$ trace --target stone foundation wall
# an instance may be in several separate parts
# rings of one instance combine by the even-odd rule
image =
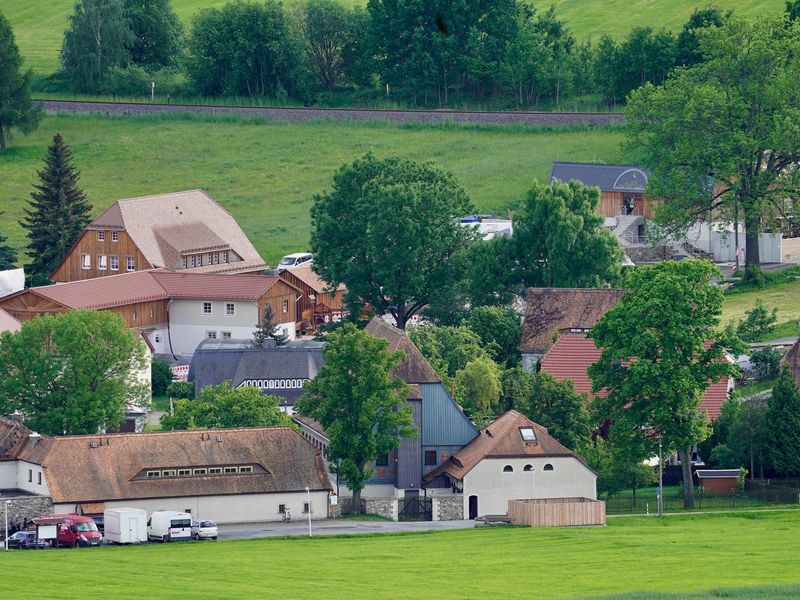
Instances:
[[[442,495],[440,496],[433,496],[432,501],[432,517],[434,521],[443,521],[464,520],[463,503],[463,496],[459,495]]]
[[[36,517],[43,515],[53,514],[54,510],[52,499],[48,496],[34,496],[26,495],[16,496],[3,494],[0,498],[0,530],[5,534],[4,528],[5,528],[3,503],[7,500],[12,501],[8,506],[8,514],[9,530],[15,523],[18,527],[22,527],[24,519],[30,520]]]
[[[396,521],[398,520],[398,499],[393,497],[386,497],[384,498],[362,498],[360,504],[362,513],[378,515]],[[343,514],[353,513],[353,505],[352,498],[339,498],[339,505],[330,509],[338,509],[335,515],[332,512],[332,516],[339,516]]]

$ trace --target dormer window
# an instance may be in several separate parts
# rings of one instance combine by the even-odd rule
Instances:
[[[522,437],[523,441],[528,442],[533,442],[537,441],[535,433],[532,427],[520,427],[519,429],[521,437]]]

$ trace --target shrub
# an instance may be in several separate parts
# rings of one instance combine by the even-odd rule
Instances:
[[[163,396],[166,392],[169,385],[172,380],[172,372],[169,363],[163,360],[157,358],[153,358],[151,364],[151,388],[153,396]]]
[[[184,398],[189,399],[193,399],[195,395],[195,387],[194,383],[186,381],[176,381],[169,384],[166,390],[166,394],[171,398],[176,399]]]
[[[777,376],[780,368],[781,354],[773,348],[769,347],[764,348],[752,353],[750,359],[757,374],[763,379],[771,379]]]

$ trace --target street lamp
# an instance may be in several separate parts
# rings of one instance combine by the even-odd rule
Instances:
[[[7,552],[8,548],[8,508],[11,503],[11,500],[7,500],[4,502],[5,514],[5,520],[4,539],[4,543],[5,549]]]
[[[309,537],[313,537],[312,533],[311,518],[311,503],[310,488],[306,487],[305,489],[307,493],[308,507],[308,512],[307,510],[308,518],[308,525]]]
[[[658,501],[658,516],[663,518],[663,472],[662,449],[662,439],[659,439],[659,476]]]

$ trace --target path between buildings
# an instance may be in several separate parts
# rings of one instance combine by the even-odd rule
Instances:
[[[325,519],[312,522],[312,536],[331,535],[345,535],[379,533],[418,532],[475,528],[475,522],[470,520],[449,521],[402,522],[343,519]],[[247,539],[267,537],[294,536],[308,536],[308,522],[299,517],[288,523],[279,522],[257,523],[250,523],[219,525],[219,539]]]

